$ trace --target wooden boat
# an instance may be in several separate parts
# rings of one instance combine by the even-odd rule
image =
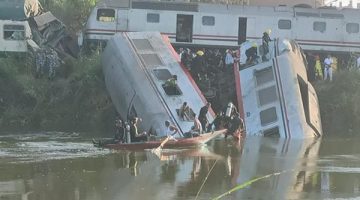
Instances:
[[[223,128],[223,130],[216,131],[208,133],[202,134],[200,136],[191,138],[177,138],[175,142],[175,140],[170,140],[166,142],[163,148],[182,148],[203,145],[209,141],[215,138],[220,135],[225,134],[227,130]],[[161,143],[165,138],[161,140],[142,142],[126,143],[108,144],[102,147],[106,148],[118,150],[138,150],[151,149],[159,147]]]

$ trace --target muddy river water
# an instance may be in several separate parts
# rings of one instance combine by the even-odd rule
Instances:
[[[273,138],[248,137],[240,144],[229,139],[219,138],[200,148],[169,150],[163,150],[161,155],[156,155],[147,150],[138,152],[114,151],[103,149],[94,148],[91,143],[91,139],[81,134],[69,133],[56,133],[52,132],[20,135],[12,134],[0,137],[0,200],[100,200],[137,199],[141,200],[164,199],[213,199],[217,197],[221,199],[276,199],[355,199],[360,198],[360,137],[326,137],[315,140],[285,140]]]

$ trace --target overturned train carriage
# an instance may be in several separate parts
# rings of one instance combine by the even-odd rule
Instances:
[[[163,135],[167,134],[164,122],[168,120],[173,124],[179,128],[180,132],[184,133],[190,130],[193,124],[191,119],[182,120],[177,111],[185,101],[194,113],[198,113],[202,106],[206,105],[206,100],[186,69],[180,65],[178,56],[171,46],[167,37],[154,32],[134,32],[117,34],[109,41],[102,55],[102,64],[106,85],[116,109],[123,119],[127,119],[130,117],[141,117],[143,120],[139,125],[141,129],[158,135]],[[176,87],[170,90],[163,84],[174,75],[177,75],[177,83]],[[209,121],[213,120],[213,113],[210,109],[208,116]]]
[[[270,43],[270,51],[267,55],[267,61],[262,61],[255,65],[241,68],[239,72],[240,86],[238,89],[242,98],[243,115],[245,120],[247,134],[253,135],[278,136],[285,138],[299,138],[318,137],[322,135],[322,130],[318,99],[315,90],[307,78],[306,65],[307,63],[300,47],[294,40],[279,39]]]

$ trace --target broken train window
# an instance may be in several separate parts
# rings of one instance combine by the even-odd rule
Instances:
[[[115,20],[115,10],[113,9],[98,9],[97,12],[97,21],[104,22],[114,22]]]
[[[4,28],[4,39],[7,40],[24,40],[25,38],[25,29],[24,25],[4,25],[3,30]]]

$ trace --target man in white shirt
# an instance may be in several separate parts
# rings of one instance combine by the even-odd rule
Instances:
[[[332,61],[331,55],[328,55],[326,59],[325,57],[324,64],[324,80],[327,80],[329,76],[330,81],[332,81],[332,70],[331,66],[333,63],[333,59]]]
[[[357,69],[360,70],[360,54],[359,57],[357,59]]]

